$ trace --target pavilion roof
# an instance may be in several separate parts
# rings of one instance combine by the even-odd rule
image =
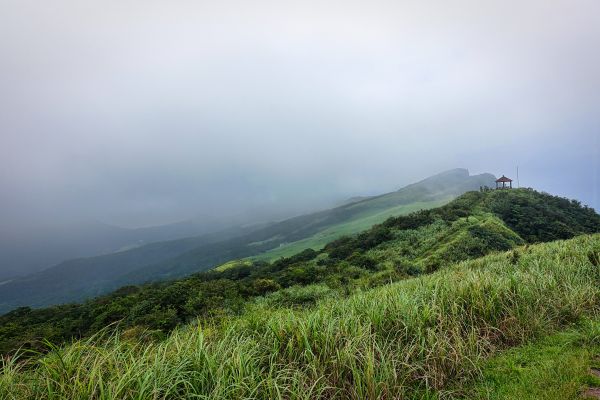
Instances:
[[[512,179],[509,178],[504,176],[503,174],[502,177],[499,178],[495,181],[498,182],[512,182]]]

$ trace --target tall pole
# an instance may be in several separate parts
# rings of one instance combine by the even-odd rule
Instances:
[[[520,188],[519,175],[519,169],[518,164],[516,169],[517,175],[517,188]]]

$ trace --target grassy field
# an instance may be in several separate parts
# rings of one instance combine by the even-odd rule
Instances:
[[[473,385],[468,397],[475,399],[504,400],[554,400],[579,399],[585,388],[600,387],[600,378],[591,373],[592,368],[600,368],[600,318],[583,322],[572,328],[502,353],[484,363],[482,379]]]
[[[529,356],[539,368],[519,381],[503,380],[503,366],[512,364],[515,356],[510,349],[567,329],[587,319],[597,319],[600,311],[600,235],[588,235],[569,240],[525,247],[457,264],[434,273],[358,293],[344,299],[329,298],[308,309],[269,308],[260,302],[252,303],[241,317],[227,319],[211,326],[190,325],[175,331],[163,342],[143,342],[129,339],[127,335],[113,336],[108,340],[90,339],[57,349],[44,357],[21,363],[16,357],[5,359],[0,378],[0,397],[11,399],[35,398],[44,399],[86,398],[99,399],[131,398],[142,399],[200,398],[207,399],[297,399],[330,398],[346,399],[467,397],[474,393],[483,398],[505,398],[504,393],[519,396],[519,387],[547,371],[545,379],[550,380],[553,368]],[[592,353],[598,336],[587,335],[585,340],[571,340],[574,359]],[[564,372],[578,377],[588,364],[572,361]],[[569,354],[548,350],[554,344],[541,342],[540,355],[554,354],[569,359]],[[582,390],[585,382],[577,380],[566,393],[575,394]],[[572,379],[564,378],[567,386]]]
[[[383,211],[379,209],[367,210],[349,221],[329,227],[305,239],[285,244],[276,248],[251,258],[257,260],[273,261],[281,257],[288,257],[298,253],[305,249],[311,248],[315,250],[321,249],[328,243],[342,236],[356,234],[384,221],[393,216],[406,215],[417,210],[436,208],[448,203],[454,197],[449,197],[444,199],[426,202],[417,202],[406,205],[395,206]]]

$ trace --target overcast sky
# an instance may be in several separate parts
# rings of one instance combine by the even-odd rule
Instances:
[[[159,224],[203,214],[217,215],[242,213],[260,206],[299,211],[328,205],[344,197],[388,191],[448,168],[465,167],[473,173],[486,172],[514,177],[517,164],[520,168],[520,184],[578,199],[600,209],[600,32],[598,0],[482,1],[284,1],[0,0],[0,218],[5,229],[87,219],[127,226]]]

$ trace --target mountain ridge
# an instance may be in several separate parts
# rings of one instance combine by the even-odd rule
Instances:
[[[477,189],[483,185],[491,185],[494,176],[490,174],[469,175],[468,169],[449,170],[406,186],[396,191],[377,196],[354,203],[287,219],[262,226],[210,234],[199,237],[182,239],[166,242],[158,242],[113,254],[66,261],[39,273],[7,282],[0,287],[0,313],[21,306],[41,306],[81,300],[106,293],[125,285],[179,278],[188,274],[212,268],[231,260],[257,255],[310,237],[331,227],[350,222],[365,221],[370,225],[381,221],[390,216],[380,211],[391,210],[391,215],[416,211],[411,208],[394,208],[418,202],[422,203],[418,208],[435,207],[469,190]],[[350,231],[339,230],[323,239],[321,245],[341,234],[359,231],[368,227],[360,224],[350,225]]]

